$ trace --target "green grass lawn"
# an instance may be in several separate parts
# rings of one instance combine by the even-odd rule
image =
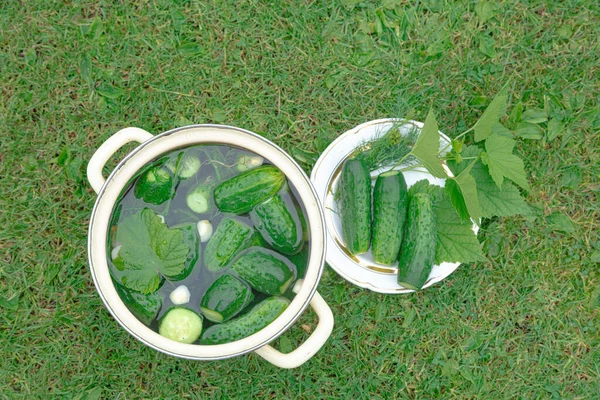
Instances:
[[[6,0],[0,6],[0,395],[1,399],[64,398],[109,399],[252,398],[352,399],[429,398],[596,398],[600,392],[600,171],[599,46],[600,7],[596,1],[455,2],[442,0],[412,1],[205,1],[67,2]],[[444,282],[415,295],[385,296],[351,286],[327,268],[318,289],[333,310],[337,322],[330,340],[310,362],[295,370],[279,370],[253,354],[219,362],[182,361],[147,348],[124,331],[104,308],[90,278],[86,250],[87,223],[96,197],[84,178],[87,161],[104,140],[121,128],[135,125],[154,133],[193,123],[225,123],[258,132],[294,154],[320,152],[338,135],[366,120],[411,114],[421,121],[432,107],[442,130],[452,137],[473,124],[496,93],[509,81],[510,113],[517,107],[545,110],[557,123],[528,126],[526,133],[535,139],[517,139],[516,153],[525,160],[532,191],[525,194],[533,209],[530,216],[489,220],[480,234],[489,262],[463,265]],[[274,345],[286,352],[298,344],[316,324],[309,312]]]

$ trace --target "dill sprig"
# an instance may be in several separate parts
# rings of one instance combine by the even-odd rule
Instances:
[[[386,167],[390,167],[396,165],[411,152],[412,148],[415,143],[419,133],[418,127],[405,120],[401,120],[395,122],[387,131],[383,132],[374,138],[367,140],[357,148],[357,153],[355,157],[363,161],[370,171],[374,171]],[[413,162],[411,155],[404,160],[402,164],[409,164]]]

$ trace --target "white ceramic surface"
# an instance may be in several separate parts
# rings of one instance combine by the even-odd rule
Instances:
[[[116,133],[100,146],[89,162],[87,173],[89,182],[98,195],[90,221],[88,243],[90,268],[95,285],[106,307],[123,328],[143,343],[157,350],[178,357],[201,360],[211,360],[227,358],[254,351],[270,362],[283,368],[295,368],[310,359],[323,345],[330,335],[333,327],[333,314],[316,290],[324,266],[325,240],[323,213],[316,194],[308,178],[292,158],[271,142],[251,132],[236,127],[217,125],[195,125],[176,129],[155,136],[138,128],[126,128]],[[110,216],[119,195],[137,171],[159,156],[176,149],[202,143],[214,143],[246,148],[269,160],[283,172],[298,191],[300,200],[305,206],[311,244],[307,270],[303,280],[299,280],[294,287],[296,295],[286,310],[274,322],[255,334],[235,342],[211,346],[180,343],[164,337],[137,320],[121,300],[112,282],[107,261],[107,237]],[[292,353],[282,354],[267,344],[276,338],[292,325],[309,304],[313,308],[319,319],[318,325],[309,338]],[[133,141],[142,143],[119,163],[106,180],[102,175],[102,169],[107,160],[123,145]]]
[[[348,281],[360,287],[366,288],[379,293],[409,293],[415,291],[404,288],[397,283],[397,263],[391,266],[383,266],[374,261],[370,252],[356,256],[351,256],[345,249],[337,203],[334,197],[338,182],[342,164],[355,150],[366,142],[387,132],[393,125],[395,119],[381,119],[364,123],[346,132],[335,140],[320,156],[311,173],[311,179],[320,199],[325,213],[327,249],[326,261],[338,274]],[[424,287],[424,289],[442,280],[456,270],[460,264],[446,262],[434,266]],[[408,188],[421,179],[426,179],[431,183],[444,187],[445,180],[433,177],[424,168],[403,172]],[[414,127],[419,129],[424,125],[420,122],[414,121],[407,121],[411,124],[402,126],[401,131],[405,136]],[[440,145],[440,151],[448,151],[450,140],[447,136],[440,132],[441,136]],[[387,168],[383,168],[371,175],[373,177]],[[473,227],[475,235],[478,229],[475,223]],[[447,173],[451,172],[444,166]]]

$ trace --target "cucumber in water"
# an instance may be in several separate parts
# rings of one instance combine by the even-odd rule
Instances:
[[[202,317],[189,309],[181,307],[174,307],[168,311],[164,317],[159,321],[159,334],[170,339],[183,343],[191,344],[199,338],[202,331]]]
[[[213,199],[213,195],[214,185],[209,182],[204,182],[199,185],[192,187],[188,192],[186,196],[186,202],[189,208],[193,211],[199,214],[207,213],[213,211],[215,207]]]
[[[205,317],[211,321],[219,323],[224,322],[232,318],[244,309],[254,298],[251,288],[244,282],[229,274],[225,274],[214,281],[202,298],[200,305],[200,309]]]
[[[257,230],[271,247],[280,252],[287,255],[291,255],[296,253],[302,248],[303,242],[303,234],[302,227],[297,216],[295,207],[288,208],[281,196],[275,195],[264,202],[258,205],[250,212],[250,216]]]
[[[285,181],[285,175],[276,167],[272,165],[264,165],[242,173],[222,183],[214,189],[214,201],[220,211],[237,214],[243,214],[249,212],[257,205],[266,200],[278,192],[282,187]]]
[[[199,158],[194,155],[190,154],[185,154],[182,152],[176,157],[169,160],[165,165],[173,174],[177,174],[178,178],[185,179],[192,177],[200,170],[201,164]]]
[[[380,175],[377,179],[374,190],[373,197],[372,253],[374,260],[380,264],[389,265],[393,264],[397,259],[402,242],[407,210],[407,187],[402,173],[398,171],[390,171]]]
[[[250,285],[254,289],[260,292],[271,295],[276,295],[283,294],[293,282],[296,277],[296,269],[294,264],[286,258],[273,251],[260,247],[251,247],[239,255],[230,267],[239,277]]]
[[[353,255],[363,254],[369,250],[371,239],[371,183],[370,174],[366,166],[362,161],[355,159],[349,159],[344,162],[337,191],[339,197],[343,237],[348,251]]]
[[[144,294],[136,291],[130,290],[119,284],[113,281],[115,288],[121,299],[136,318],[146,325],[150,325],[152,321],[156,318],[162,306],[162,297],[156,292],[149,294]]]
[[[271,323],[285,311],[290,302],[286,297],[275,296],[262,301],[252,308],[247,314],[222,324],[213,325],[204,331],[201,337],[200,343],[208,345],[227,343],[237,341],[253,334],[259,331]]]
[[[182,231],[184,240],[190,249],[187,255],[187,258],[185,262],[185,267],[181,273],[174,276],[169,276],[170,280],[176,281],[184,279],[191,273],[199,257],[200,251],[200,247],[197,229],[195,224],[186,224],[182,226],[177,226]]]
[[[254,230],[251,227],[236,219],[232,218],[224,218],[220,223],[214,233],[210,238],[206,246],[204,253],[204,261],[207,269],[213,272],[217,271],[226,265],[233,259],[236,254],[250,246]]]
[[[420,290],[427,281],[435,260],[435,256],[437,236],[437,222],[435,212],[432,207],[432,202],[429,194],[425,193],[418,193],[409,197],[407,224],[405,236],[399,256],[398,273],[398,284],[406,288],[414,290]]]

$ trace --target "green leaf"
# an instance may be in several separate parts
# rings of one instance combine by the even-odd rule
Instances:
[[[125,90],[121,88],[112,86],[104,83],[102,83],[96,88],[96,92],[100,95],[106,98],[115,99],[117,99],[125,94]]]
[[[115,273],[116,277],[126,287],[146,294],[154,292],[158,287],[162,279],[161,275],[169,277],[181,273],[185,266],[188,252],[191,250],[186,242],[180,229],[169,229],[153,211],[147,208],[126,218],[117,227],[116,242],[122,245],[119,255],[123,262],[122,272]]]
[[[461,219],[465,221],[469,220],[469,212],[467,207],[463,196],[458,185],[454,179],[450,178],[446,180],[445,186],[445,190]]]
[[[441,161],[438,156],[440,145],[439,133],[438,126],[432,111],[430,110],[426,119],[423,127],[411,152],[433,176],[440,178],[444,178],[447,176],[442,166]]]
[[[481,213],[478,200],[476,186],[476,182],[470,172],[476,160],[475,160],[455,178],[453,180],[458,186],[471,219],[477,220],[481,217]]]
[[[84,54],[80,63],[80,73],[82,78],[85,83],[91,84],[93,83],[91,73],[92,63],[90,54],[86,52]]]
[[[492,127],[497,123],[499,119],[506,111],[508,95],[507,95],[505,87],[498,93],[484,112],[480,119],[476,123],[473,128],[475,132],[475,141],[478,142],[487,138],[492,132]]]
[[[97,39],[101,36],[104,31],[104,28],[102,20],[98,17],[95,17],[93,21],[89,28],[88,37],[92,39]]]
[[[572,233],[575,231],[575,227],[573,223],[570,218],[566,215],[560,212],[555,212],[547,217],[546,221],[550,229],[567,233]]]
[[[477,194],[482,218],[490,218],[494,216],[499,216],[503,217],[530,213],[530,208],[520,194],[518,189],[510,181],[504,181],[502,188],[498,187],[490,175],[488,169],[479,159],[473,166],[470,173],[476,181]],[[458,175],[468,167],[470,161],[466,160],[460,163],[452,161],[447,162],[449,167],[454,174]],[[468,146],[464,148],[462,155],[468,158],[477,157],[480,152],[479,148],[475,146]]]
[[[479,50],[485,55],[490,58],[492,58],[496,57],[497,52],[496,54],[495,46],[496,42],[495,41],[492,37],[487,34],[484,34],[484,35],[480,37],[479,44]]]
[[[564,124],[560,121],[554,118],[549,121],[547,131],[547,140],[550,141],[554,140],[557,137],[563,133],[564,129]]]
[[[102,387],[97,387],[92,389],[85,393],[85,395],[80,399],[83,400],[97,400],[101,399],[102,391]]]
[[[16,311],[18,310],[19,300],[19,294],[17,294],[9,298],[7,298],[0,296],[0,307],[4,308],[9,310]]]
[[[596,263],[600,263],[600,250],[596,250],[591,254],[590,258],[591,262]]]
[[[522,122],[517,125],[515,132],[516,136],[520,137],[524,139],[536,140],[540,140],[543,135],[543,130],[539,125],[527,122]]]
[[[463,221],[457,213],[449,198],[444,191],[441,199],[438,203],[436,210],[437,217],[438,237],[436,251],[436,264],[443,262],[463,262],[487,261],[475,234],[472,229],[472,221]]]
[[[494,134],[488,137],[485,143],[487,164],[491,176],[499,188],[502,188],[503,181],[505,177],[511,180],[529,192],[530,188],[526,178],[523,161],[518,157],[512,153],[515,144],[515,140]]]
[[[476,4],[475,8],[475,12],[479,20],[479,23],[482,24],[486,22],[494,16],[495,10],[495,5],[485,1],[481,1]]]
[[[481,247],[473,230],[471,221],[463,221],[458,214],[444,189],[438,186],[429,184],[428,180],[423,180],[417,182],[409,188],[409,195],[412,196],[417,193],[429,193],[436,212],[437,224],[436,265],[445,262],[464,262],[485,261],[487,260],[483,254]]]
[[[547,114],[545,110],[539,109],[528,109],[523,113],[521,117],[521,121],[528,122],[534,124],[542,123],[547,121]]]
[[[492,124],[491,133],[493,134],[497,134],[497,135],[506,137],[513,138],[513,135],[511,131],[502,124],[499,122]]]
[[[521,121],[521,118],[523,110],[523,104],[519,101],[512,109],[509,116],[509,121],[512,127],[513,126],[517,124],[517,123]]]

